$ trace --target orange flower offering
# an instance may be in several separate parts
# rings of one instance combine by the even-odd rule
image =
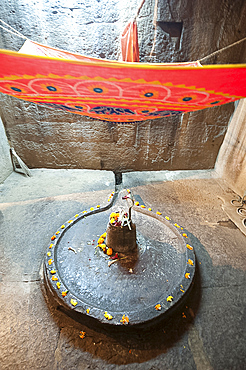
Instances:
[[[139,206],[139,202],[137,200],[135,203],[136,206]]]
[[[59,280],[58,279],[56,276],[52,276],[52,280],[55,281]]]
[[[56,236],[54,235],[51,237],[51,241],[52,240],[56,239]]]
[[[68,291],[67,290],[62,292],[62,297],[65,297],[67,295]]]
[[[141,208],[146,208],[145,205],[140,205]]]
[[[57,231],[56,234],[57,235],[61,232],[59,231]]]
[[[121,320],[119,321],[121,322],[125,325],[128,325],[129,323],[129,318],[125,315],[123,315]]]
[[[192,266],[194,265],[194,262],[190,259],[188,259],[187,263]]]
[[[185,278],[188,279],[190,278],[190,273],[185,273]]]
[[[186,244],[186,246],[189,250],[193,250],[193,247],[188,244]]]
[[[54,244],[50,244],[49,249],[51,249],[52,248]]]
[[[110,256],[114,253],[113,252],[112,248],[108,248],[107,251],[107,255]]]
[[[87,308],[86,311],[87,314],[89,314],[90,310],[90,308]]]
[[[59,282],[56,283],[58,289],[60,289],[61,285],[61,283]]]
[[[63,225],[59,228],[64,229],[65,227],[65,225]]]
[[[158,211],[155,213],[158,215],[162,215],[162,213]]]
[[[79,337],[82,339],[84,339],[86,335],[86,332],[82,331],[80,331],[80,333]]]
[[[182,236],[187,238],[188,237],[186,233],[181,234],[184,235]]]
[[[160,311],[161,309],[161,304],[157,304],[155,307],[155,309]]]
[[[50,271],[51,274],[55,274],[56,273],[56,269],[55,271],[54,269]]]
[[[49,258],[48,263],[50,266],[53,262],[53,260],[51,259],[50,260]]]

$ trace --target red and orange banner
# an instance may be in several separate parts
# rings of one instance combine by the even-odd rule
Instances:
[[[0,92],[14,96],[14,97],[52,108],[56,108],[97,119],[115,122],[132,122],[152,119],[195,111],[228,103],[246,97],[246,64],[226,65],[211,65],[201,66],[198,62],[184,63],[158,64],[112,61],[86,57],[41,45],[28,40],[19,52],[0,50]]]

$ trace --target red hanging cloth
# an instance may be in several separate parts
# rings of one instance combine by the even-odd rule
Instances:
[[[128,23],[123,32],[121,38],[121,47],[122,61],[133,62],[139,62],[139,52],[138,39],[137,24],[135,20],[133,20]]]

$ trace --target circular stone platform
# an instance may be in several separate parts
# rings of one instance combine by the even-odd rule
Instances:
[[[195,258],[194,251],[183,228],[170,220],[168,216],[157,214],[153,211],[135,205],[132,210],[132,220],[136,224],[138,252],[131,260],[125,258],[114,263],[97,245],[97,240],[106,230],[113,201],[107,206],[84,211],[67,221],[54,235],[46,253],[44,268],[46,283],[54,296],[66,308],[88,316],[100,322],[115,325],[123,325],[122,320],[123,314],[129,318],[129,325],[134,325],[152,321],[172,308],[186,293],[190,287],[195,271]]]

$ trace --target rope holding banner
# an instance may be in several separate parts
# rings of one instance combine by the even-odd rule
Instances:
[[[142,0],[142,2],[139,7],[137,11],[136,16],[135,15],[134,20],[136,20],[136,18],[137,18],[139,14],[141,9],[145,2],[145,0]]]
[[[5,28],[5,27],[0,24],[0,27],[6,31],[10,33],[14,34],[14,35],[24,39],[28,39],[28,38],[16,30],[12,27],[2,20],[0,18],[0,22],[1,22],[6,26],[10,28],[10,29]],[[12,30],[14,31],[11,31]]]
[[[213,56],[225,50],[242,42],[246,40],[246,37],[242,39],[237,41],[237,42],[231,44],[214,52],[196,61],[200,62],[205,60],[212,56]]]

